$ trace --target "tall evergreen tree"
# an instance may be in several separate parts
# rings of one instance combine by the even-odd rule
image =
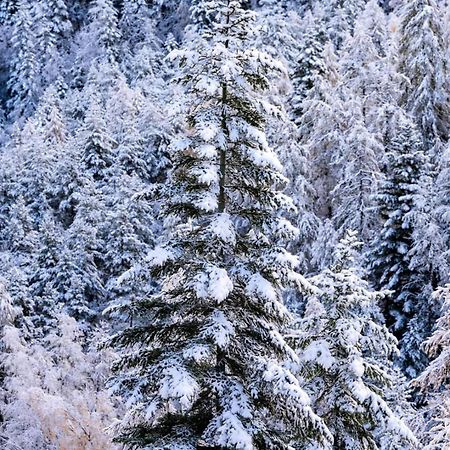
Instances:
[[[315,203],[315,212],[319,217],[332,218],[331,193],[336,184],[336,174],[334,170],[333,159],[337,153],[337,149],[341,148],[343,140],[342,130],[343,126],[342,113],[343,103],[338,92],[339,76],[335,53],[332,45],[326,44],[324,51],[324,57],[325,71],[319,75],[304,101],[303,107],[304,113],[298,123],[300,134],[302,138],[301,144],[305,146],[304,154],[310,154],[312,172],[310,176],[317,196]]]
[[[191,30],[197,33],[201,33],[207,30],[211,30],[214,22],[214,17],[215,13],[214,8],[211,8],[210,0],[192,0],[190,8],[190,26]]]
[[[418,386],[426,393],[429,399],[430,409],[434,411],[431,428],[427,433],[428,442],[425,450],[437,450],[444,447],[448,444],[450,435],[450,402],[449,404],[450,392],[450,286],[448,284],[434,291],[434,297],[441,306],[441,314],[439,319],[437,320],[435,329],[433,333],[424,343],[424,349],[431,358],[434,358],[426,369],[414,382]]]
[[[49,281],[49,287],[53,303],[62,306],[67,313],[79,321],[95,322],[106,305],[105,292],[101,275],[100,268],[102,261],[102,254],[105,245],[102,239],[100,223],[104,222],[105,208],[94,189],[92,193],[85,192],[81,199],[73,221],[66,232],[64,241],[60,247],[58,260],[53,269],[54,276]]]
[[[37,41],[33,26],[33,17],[31,11],[31,3],[27,0],[19,0],[18,5],[18,9],[13,18],[11,41],[12,53],[10,64],[10,76],[8,82],[10,97],[7,103],[10,111],[11,118],[16,119],[29,116],[34,109],[37,103],[37,97],[39,93],[39,63],[37,53]]]
[[[46,11],[50,24],[50,28],[51,32],[58,38],[62,38],[67,36],[72,29],[72,25],[70,19],[68,4],[67,0],[44,0],[44,3],[46,3]]]
[[[309,90],[313,88],[315,81],[319,75],[323,74],[326,70],[323,58],[324,47],[326,35],[321,18],[313,16],[312,12],[308,11],[302,22],[302,28],[303,32],[298,37],[299,41],[297,62],[296,60],[291,69],[291,76],[293,87],[292,104],[294,121],[298,123],[303,111],[303,102]]]
[[[356,96],[352,98],[351,91],[344,90],[348,99],[344,104],[343,114],[344,112],[345,128],[341,131],[342,139],[340,145],[333,149],[332,161],[338,181],[331,194],[332,198],[333,213],[332,218],[337,230],[342,234],[347,229],[355,229],[366,242],[375,228],[375,221],[372,213],[373,207],[373,199],[380,176],[379,162],[382,158],[384,149],[378,136],[370,132],[365,125],[362,101]]]
[[[91,101],[82,126],[78,131],[78,144],[81,149],[81,168],[91,175],[100,185],[104,184],[108,175],[108,171],[112,163],[112,149],[116,144],[110,135],[105,121],[104,110],[98,97],[94,96]]]
[[[394,405],[387,404],[390,388],[399,388],[399,379],[392,367],[391,357],[397,352],[396,340],[386,327],[377,323],[377,302],[384,293],[370,291],[367,282],[361,279],[355,266],[355,253],[360,245],[354,232],[347,232],[336,248],[332,266],[310,280],[320,291],[309,298],[304,317],[299,323],[299,332],[294,334],[300,357],[299,371],[313,400],[313,405],[329,427],[334,437],[333,450],[377,450],[385,448],[380,441],[381,436],[388,440],[395,440],[397,449],[414,447],[415,439],[413,434],[393,410]]]
[[[409,322],[417,312],[419,295],[422,287],[426,282],[411,266],[411,251],[414,245],[413,235],[415,231],[415,224],[413,219],[413,212],[417,205],[417,198],[420,193],[420,179],[427,161],[424,154],[422,140],[419,132],[410,119],[401,113],[394,130],[395,130],[387,149],[385,168],[385,179],[382,183],[377,198],[379,211],[384,223],[379,238],[375,241],[370,259],[376,286],[381,289],[387,289],[393,291],[390,301],[384,305],[384,311],[387,323],[399,338],[403,337]]]
[[[146,31],[150,15],[149,6],[145,0],[123,0],[121,15],[119,23],[121,33],[131,50],[140,42],[145,39]]]
[[[371,0],[358,17],[353,34],[348,36],[343,43],[339,63],[339,69],[342,79],[342,84],[345,88],[350,90],[351,95],[360,98],[365,125],[372,133],[376,133],[382,138],[387,114],[396,106],[398,101],[399,83],[400,76],[396,72],[391,56],[395,49],[392,38],[388,38],[388,29],[386,17],[376,3],[376,0]],[[346,91],[343,95],[348,96]]]
[[[265,113],[259,92],[269,87],[268,72],[283,68],[266,55],[248,47],[248,33],[251,29],[253,14],[243,9],[239,0],[216,0],[209,3],[215,14],[213,33],[207,33],[192,47],[175,52],[184,71],[180,82],[185,83],[191,104],[184,136],[174,147],[174,170],[168,184],[160,190],[164,216],[173,220],[168,239],[148,256],[148,264],[160,283],[160,292],[147,298],[134,300],[125,310],[135,318],[134,326],[114,335],[109,344],[126,350],[114,368],[117,373],[116,387],[129,401],[128,411],[118,427],[117,439],[129,448],[226,449],[289,449],[291,442],[321,441],[326,445],[328,434],[320,419],[311,412],[308,399],[293,374],[282,364],[283,360],[296,357],[279,332],[287,321],[287,312],[281,301],[280,287],[292,276],[292,257],[278,243],[280,237],[292,235],[292,227],[276,213],[291,204],[289,199],[275,188],[284,182],[278,160],[267,144],[264,132]]]
[[[450,273],[447,234],[445,227],[437,214],[437,195],[430,164],[425,163],[422,169],[422,173],[419,184],[419,189],[415,197],[415,207],[405,216],[408,223],[413,224],[414,230],[412,237],[412,247],[409,254],[410,262],[409,267],[420,290],[418,294],[414,316],[408,323],[407,331],[402,340],[402,352],[401,363],[411,377],[415,377],[424,370],[428,363],[426,356],[421,350],[423,341],[431,334],[435,322],[439,315],[438,309],[431,300],[433,291],[439,286],[447,282]]]
[[[16,151],[21,154],[22,164],[17,167],[19,174],[19,181],[17,184],[18,193],[20,193],[30,211],[32,222],[36,228],[50,208],[48,194],[51,176],[56,155],[54,146],[49,145],[49,140],[45,139],[44,131],[42,127],[36,119],[29,119],[23,129],[20,144],[16,147]]]
[[[449,132],[449,119],[448,71],[444,40],[440,17],[440,10],[435,0],[412,0],[405,3],[400,26],[399,71],[408,78],[403,84],[402,106],[414,116],[417,125],[423,137],[425,151],[438,155],[441,150],[440,141],[447,142]]]
[[[347,35],[352,34],[354,25],[357,17],[365,7],[366,0],[321,0],[321,5],[323,9],[324,18],[327,23],[327,29],[329,36],[336,47],[336,48],[340,48]]]
[[[89,10],[90,22],[90,32],[93,33],[92,37],[101,51],[100,57],[111,63],[116,62],[119,49],[120,31],[118,25],[118,13],[114,5],[112,0],[94,0]]]
[[[60,311],[60,306],[57,294],[53,288],[52,284],[58,275],[56,268],[60,258],[64,232],[51,215],[47,215],[42,222],[39,228],[39,238],[36,247],[35,255],[30,265],[29,272],[29,288],[34,303],[32,319],[35,327],[40,328],[40,331],[46,333],[55,325],[57,316]]]

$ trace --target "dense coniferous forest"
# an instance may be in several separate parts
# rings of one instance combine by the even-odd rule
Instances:
[[[0,449],[14,450],[450,450],[450,5],[436,0],[0,0]]]

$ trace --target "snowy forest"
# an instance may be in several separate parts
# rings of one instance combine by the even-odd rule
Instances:
[[[0,450],[450,450],[450,65],[450,6],[443,0],[0,0]]]

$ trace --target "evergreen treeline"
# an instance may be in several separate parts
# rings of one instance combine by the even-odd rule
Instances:
[[[0,448],[7,450],[116,450],[444,450],[450,447],[450,67],[450,7],[437,0],[1,0],[0,13]]]

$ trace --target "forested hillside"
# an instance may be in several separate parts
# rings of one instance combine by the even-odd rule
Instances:
[[[0,450],[450,450],[450,6],[441,0],[0,0]]]

